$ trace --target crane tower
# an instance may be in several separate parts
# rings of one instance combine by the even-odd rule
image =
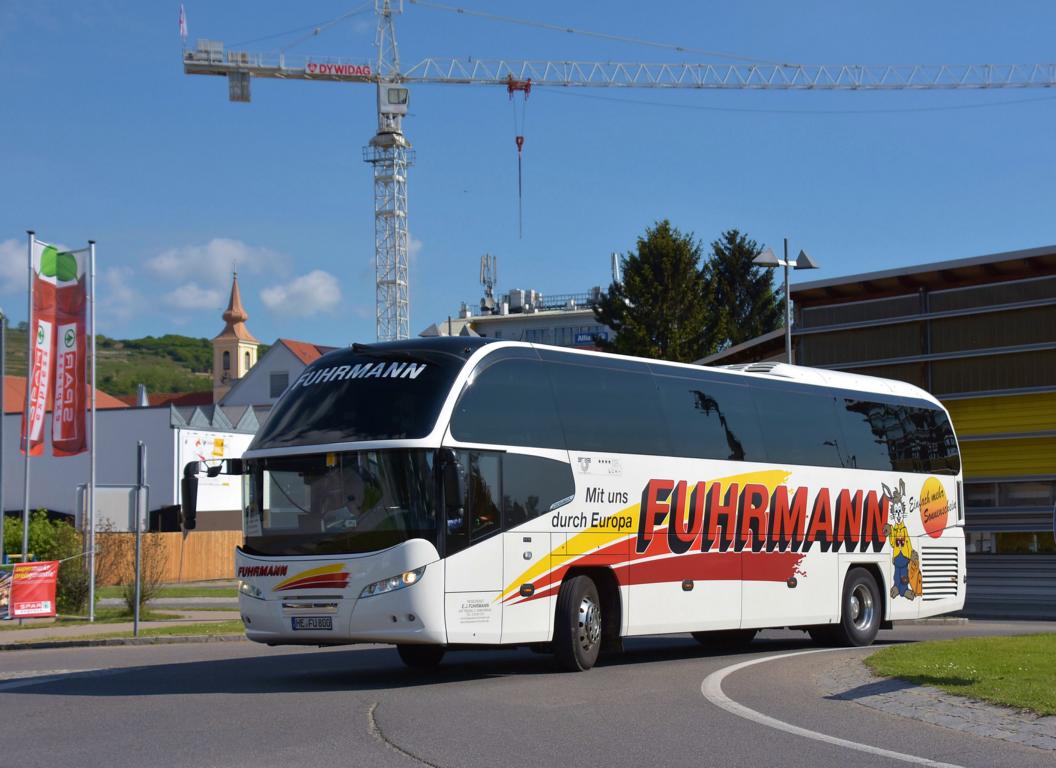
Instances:
[[[407,170],[414,162],[414,153],[409,142],[402,132],[402,118],[407,112],[408,90],[399,83],[399,57],[390,0],[376,0],[378,22],[376,42],[377,52],[377,71],[378,127],[376,135],[363,150],[363,160],[373,166],[373,185],[375,232],[376,310],[376,334],[379,341],[406,339],[410,334],[409,306],[408,221]]]

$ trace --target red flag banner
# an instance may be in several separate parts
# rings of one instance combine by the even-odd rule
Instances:
[[[9,612],[9,618],[49,617],[57,615],[55,599],[59,561],[46,561],[15,564],[12,572]]]
[[[30,330],[33,335],[33,346],[27,385],[29,389],[29,424],[24,413],[22,418],[21,447],[24,454],[27,449],[27,441],[31,455],[38,456],[43,454],[45,414],[49,403],[54,329],[55,297],[54,268],[50,281],[44,273],[46,268],[57,263],[57,249],[34,239],[31,248],[32,321]]]
[[[88,396],[86,377],[86,317],[87,295],[84,252],[57,252],[55,275],[55,319],[57,330],[55,337],[55,375],[52,432],[52,450],[54,456],[71,456],[87,451],[86,418],[86,407]]]

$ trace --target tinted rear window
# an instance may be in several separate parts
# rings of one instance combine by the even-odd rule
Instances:
[[[329,354],[313,363],[289,388],[273,409],[251,448],[269,448],[373,440],[423,438],[433,430],[440,410],[464,360],[454,355],[429,351],[387,351],[382,355],[366,355],[349,350]]]

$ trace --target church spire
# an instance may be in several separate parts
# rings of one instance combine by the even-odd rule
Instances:
[[[242,304],[237,277],[237,272],[234,272],[229,304],[222,316],[226,326],[216,338],[233,337],[245,341],[257,343],[257,341],[249,331],[245,324],[249,317]]]

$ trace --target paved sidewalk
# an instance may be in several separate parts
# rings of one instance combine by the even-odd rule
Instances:
[[[994,705],[963,697],[956,696],[928,686],[919,686],[901,680],[874,676],[860,659],[843,658],[823,667],[815,677],[815,681],[826,697],[850,701],[888,713],[983,736],[994,738],[1042,749],[1056,751],[1056,716],[1041,717],[1029,712]]]
[[[0,632],[0,644],[38,641],[46,639],[68,640],[89,639],[95,636],[124,632],[132,633],[133,625],[130,621],[117,623],[100,623],[68,626],[56,624],[39,624],[30,629],[12,630]],[[140,630],[170,627],[182,624],[220,622],[240,619],[239,611],[211,611],[186,611],[180,613],[180,618],[157,621],[148,621],[140,622]]]

